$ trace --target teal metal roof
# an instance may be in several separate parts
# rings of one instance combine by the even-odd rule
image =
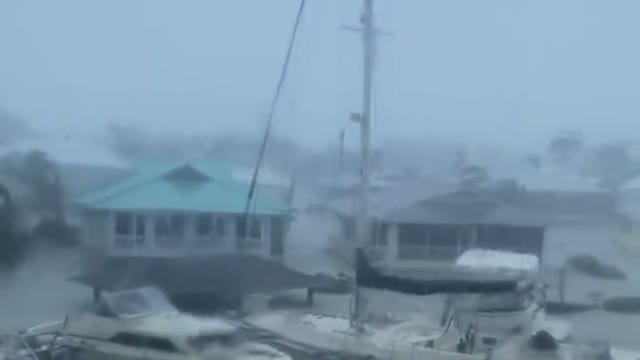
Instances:
[[[194,161],[168,163],[147,163],[139,165],[136,174],[122,181],[78,199],[77,203],[82,207],[95,209],[124,210],[160,210],[235,213],[240,213],[244,212],[249,186],[232,178],[230,167],[224,164],[212,164]],[[282,202],[270,198],[258,192],[251,207],[251,212],[263,214],[280,214],[289,212],[288,206]],[[172,172],[187,167],[208,178],[207,180],[187,180],[166,178]]]

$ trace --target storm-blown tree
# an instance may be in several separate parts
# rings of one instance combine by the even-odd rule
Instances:
[[[467,158],[466,149],[461,148],[456,151],[454,159],[454,171],[461,185],[467,187],[475,187],[481,185],[489,180],[489,172],[485,167],[473,164],[468,161]]]
[[[26,154],[13,159],[4,163],[3,167],[6,172],[14,177],[29,188],[32,194],[33,204],[34,208],[38,209],[39,213],[45,217],[60,223],[65,223],[65,219],[64,204],[65,202],[63,185],[61,179],[58,166],[55,162],[50,159],[47,154],[39,150],[32,150]]]
[[[599,146],[594,149],[588,163],[587,168],[588,174],[597,177],[600,181],[602,185],[612,190],[616,189],[626,181],[640,173],[640,163],[630,155],[629,146],[623,143],[612,143]]]
[[[554,163],[560,165],[564,165],[575,159],[584,149],[585,144],[583,136],[580,132],[574,131],[568,131],[560,134],[551,139],[548,146],[548,151],[551,158]]]
[[[68,224],[65,214],[65,194],[58,165],[53,161],[42,151],[35,150],[26,154],[14,168],[14,175],[31,189],[33,205],[40,216],[40,221],[32,231],[35,238],[43,238],[52,241],[57,245],[73,245],[77,243],[77,234],[74,228]]]
[[[47,154],[41,151],[36,150],[28,153],[24,160],[22,176],[23,181],[32,188],[36,199],[41,207],[53,215],[53,218],[60,223],[65,223],[64,202],[64,191],[59,170],[57,164],[50,159]]]

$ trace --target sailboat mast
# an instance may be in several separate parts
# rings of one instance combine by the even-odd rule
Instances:
[[[374,43],[374,31],[373,0],[363,0],[363,12],[361,18],[362,29],[363,67],[362,108],[360,116],[358,118],[360,125],[361,161],[361,174],[360,195],[358,211],[357,232],[355,251],[359,248],[366,246],[370,238],[370,228],[368,218],[368,199],[370,176],[370,164],[369,164],[371,120],[373,71]],[[357,326],[360,322],[362,300],[357,285],[357,278],[354,286],[354,306],[352,316],[352,322]]]

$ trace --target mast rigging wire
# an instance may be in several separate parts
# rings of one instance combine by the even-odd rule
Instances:
[[[301,0],[291,34],[287,51],[275,92],[274,98],[272,100],[268,116],[266,129],[262,140],[255,168],[252,177],[245,207],[245,220],[244,224],[245,228],[245,235],[247,232],[248,220],[250,208],[254,195],[260,168],[264,158],[266,147],[270,137],[272,124],[275,110],[281,94],[282,90],[288,71],[290,60],[302,15],[307,0]]]

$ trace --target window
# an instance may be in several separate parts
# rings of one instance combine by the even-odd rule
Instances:
[[[120,212],[114,214],[115,245],[121,248],[128,248],[141,247],[144,245],[145,237],[144,217],[140,215],[135,215],[130,213]]]
[[[212,235],[213,231],[213,219],[211,214],[198,214],[196,221],[196,232],[197,236],[208,236]]]
[[[158,236],[162,237],[170,235],[169,234],[169,222],[166,216],[160,216],[155,218],[155,235]]]
[[[427,238],[426,227],[422,225],[407,224],[399,226],[399,242],[406,246],[425,246],[427,242]]]
[[[261,232],[260,221],[254,217],[250,217],[249,222],[249,237],[255,239],[261,239]],[[236,234],[240,239],[245,238],[247,234],[246,229],[246,217],[239,217],[236,221]]]
[[[136,215],[135,218],[136,243],[139,246],[143,246],[145,242],[146,226],[144,217],[140,215]]]
[[[399,225],[398,240],[398,258],[407,260],[422,259],[445,260],[454,260],[458,254],[458,247],[459,227],[454,225],[432,224],[434,225],[410,224]]]
[[[133,229],[134,219],[132,215],[127,213],[115,213],[115,227],[116,235],[126,236],[133,234]]]
[[[171,215],[170,220],[170,231],[171,235],[177,238],[179,238],[183,237],[185,228],[185,216],[176,214],[175,215]]]
[[[225,218],[220,217],[216,217],[215,227],[217,235],[221,237],[225,236],[226,229],[226,225]]]
[[[235,228],[236,226],[236,236],[241,239],[246,237],[246,221],[245,217],[240,217],[236,219]]]
[[[144,236],[145,234],[145,220],[143,216],[139,215],[138,214],[135,218],[135,222],[136,234],[138,236]]]
[[[428,230],[429,258],[439,260],[455,260],[458,255],[458,240],[457,242],[458,235],[457,226],[453,225],[429,225]]]
[[[260,222],[258,219],[254,218],[255,219],[250,220],[249,233],[250,238],[259,239],[261,238],[261,229]]]
[[[155,218],[155,242],[160,246],[170,246],[170,247],[178,245],[183,241],[185,232],[185,216],[180,214],[175,214],[171,215],[160,215]]]
[[[428,258],[429,250],[427,238],[426,226],[414,224],[405,224],[399,226],[398,241],[398,258],[403,260],[424,259]]]
[[[136,292],[125,292],[110,298],[110,304],[114,312],[120,316],[128,316],[144,314],[152,310],[151,306],[143,294]]]

